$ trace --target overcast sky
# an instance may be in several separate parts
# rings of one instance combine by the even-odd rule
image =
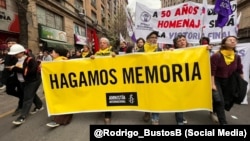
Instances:
[[[137,2],[141,3],[152,9],[156,9],[161,8],[161,1],[159,0],[128,0],[128,6],[134,13],[135,9],[136,3]]]

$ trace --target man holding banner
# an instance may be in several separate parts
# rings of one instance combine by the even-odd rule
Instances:
[[[162,50],[158,47],[157,41],[158,37],[158,33],[157,31],[153,31],[147,35],[146,39],[146,43],[144,45],[144,52],[146,53],[160,51]],[[152,113],[151,117],[152,125],[158,125],[159,123],[159,113]],[[150,113],[146,112],[145,113],[143,118],[146,123],[150,118]]]
[[[108,39],[104,37],[103,36],[100,40],[100,49],[94,54],[96,55],[93,55],[89,58],[94,59],[95,57],[96,56],[111,56],[115,57],[116,55],[115,53],[111,51],[110,43]],[[104,123],[106,124],[110,124],[112,115],[113,114],[109,111],[105,112],[104,113]]]

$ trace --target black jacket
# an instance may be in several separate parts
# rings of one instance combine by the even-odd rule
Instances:
[[[241,104],[245,97],[247,92],[247,88],[248,82],[243,79],[239,74],[240,73],[235,72],[228,78],[230,83],[229,83],[227,87],[228,87],[227,91],[229,92],[224,93],[225,105],[225,110],[230,111],[230,110],[236,102],[236,104]],[[226,94],[228,95],[225,95]]]
[[[14,67],[12,70],[13,72],[18,73],[22,73],[24,77],[25,82],[28,82],[37,80],[39,78],[38,73],[38,65],[36,60],[32,57],[26,57],[23,63],[23,67],[22,68],[18,67]]]
[[[4,59],[5,63],[4,61],[5,68],[7,66],[10,66],[15,65],[18,60],[15,56],[10,55],[6,55]],[[8,69],[4,69],[3,71],[2,80],[1,80],[3,84],[6,84],[7,80],[10,76],[11,75],[13,74],[13,71],[11,71]]]

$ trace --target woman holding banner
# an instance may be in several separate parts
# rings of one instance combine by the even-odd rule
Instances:
[[[73,115],[74,114],[65,114],[63,115],[57,115],[52,117],[52,121],[46,124],[49,127],[53,127],[51,128],[57,127],[61,125],[65,125],[70,123],[72,119]],[[67,57],[66,57],[69,51],[63,47],[61,46],[57,46],[59,47],[55,47],[52,51],[52,54],[51,55],[53,59],[53,61],[69,60],[68,59]]]
[[[173,40],[174,46],[175,49],[179,49],[188,47],[189,45],[188,43],[185,35],[180,35],[176,36]],[[187,121],[184,117],[184,116],[183,112],[177,112],[176,114],[175,112],[175,116],[177,124],[178,125],[182,125],[187,124]]]

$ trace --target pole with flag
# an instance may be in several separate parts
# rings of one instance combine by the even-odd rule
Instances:
[[[216,0],[215,6],[214,8],[214,12],[218,14],[218,15],[215,25],[216,27],[220,27],[221,29],[221,36],[222,38],[223,28],[225,26],[229,19],[229,17],[233,12],[230,2],[230,0]]]
[[[241,11],[237,18],[237,21],[235,29],[236,27],[236,33],[238,36],[239,26],[239,25],[241,17]]]
[[[136,42],[135,34],[133,28],[134,28],[134,24],[132,19],[126,7],[124,5],[124,10],[126,14],[126,18],[127,30],[130,37],[133,42]]]
[[[120,42],[126,42],[121,33],[120,34]]]
[[[204,29],[206,27],[205,23],[205,19],[207,12],[207,0],[203,0],[202,13],[201,12],[202,17],[202,21],[201,34],[203,37],[204,33],[203,35]]]

